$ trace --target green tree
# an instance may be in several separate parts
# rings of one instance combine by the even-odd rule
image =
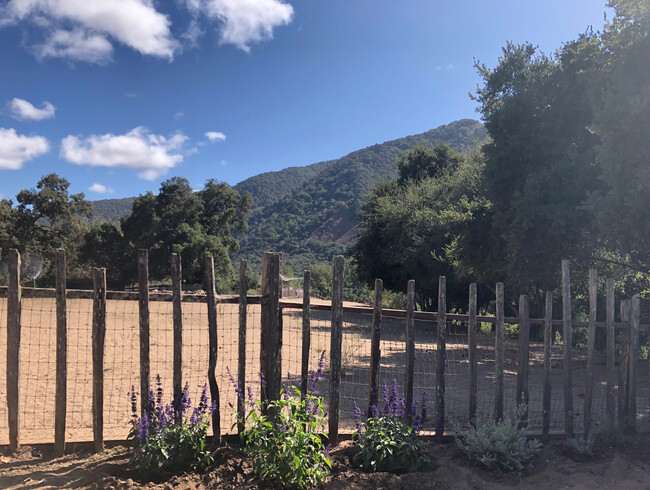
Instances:
[[[4,258],[9,248],[17,248],[23,256],[24,272],[25,280],[40,274],[40,284],[53,284],[54,260],[56,249],[63,247],[66,251],[69,274],[79,273],[79,264],[77,258],[78,247],[88,227],[88,220],[92,215],[93,210],[91,202],[86,201],[83,193],[69,195],[70,182],[53,173],[40,178],[35,189],[27,189],[20,191],[16,197],[18,205],[13,209],[11,201],[3,200],[0,204],[0,213],[2,217],[0,228],[0,244]]]
[[[352,251],[360,276],[371,285],[374,278],[382,278],[385,288],[404,292],[408,279],[416,280],[416,300],[422,310],[436,309],[438,275],[447,276],[448,295],[452,303],[466,303],[467,288],[458,279],[456,260],[463,241],[458,237],[467,236],[477,217],[485,213],[490,204],[479,195],[482,180],[483,162],[479,152],[466,158],[446,148],[437,147],[437,151],[425,152],[418,148],[406,152],[400,156],[400,169],[418,168],[414,178],[401,176],[375,188],[369,200],[362,208],[357,243]],[[425,165],[424,158],[428,158],[429,165]]]
[[[157,196],[150,192],[135,199],[131,215],[123,220],[119,228],[106,224],[95,227],[87,238],[86,243],[99,247],[102,243],[106,245],[96,260],[122,264],[122,269],[112,274],[114,278],[124,283],[136,281],[136,249],[144,248],[149,249],[149,268],[151,279],[159,280],[169,277],[171,253],[181,253],[184,280],[191,283],[203,283],[203,260],[206,255],[211,255],[214,259],[218,290],[231,289],[234,279],[234,274],[229,255],[238,250],[238,241],[232,237],[233,231],[243,232],[247,225],[246,217],[253,203],[250,194],[246,193],[242,196],[228,185],[209,179],[202,190],[195,193],[185,178],[175,177],[162,183]],[[119,245],[111,244],[113,240],[120,240],[120,234],[123,242]]]

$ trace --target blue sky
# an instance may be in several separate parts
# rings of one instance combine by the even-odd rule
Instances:
[[[529,41],[549,53],[591,26],[598,30],[603,24],[604,0],[460,0],[456,2],[351,0],[91,0],[12,0],[0,2],[0,195],[12,199],[20,189],[34,187],[40,177],[52,171],[69,179],[72,192],[84,192],[89,199],[124,197],[157,190],[161,181],[172,176],[184,176],[198,189],[210,177],[233,184],[259,173],[336,158],[368,145],[424,131],[460,118],[479,118],[468,95],[480,81],[473,66],[474,58],[494,67],[505,41]]]

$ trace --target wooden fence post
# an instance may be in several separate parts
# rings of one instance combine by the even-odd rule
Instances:
[[[629,364],[628,395],[628,421],[627,428],[632,431],[636,431],[637,407],[636,401],[637,389],[637,371],[639,344],[640,316],[640,298],[638,294],[633,296],[630,306],[630,321],[629,325],[630,331]]]
[[[303,278],[303,300],[302,323],[302,343],[301,366],[301,395],[304,398],[308,390],[309,363],[311,343],[310,312],[310,290],[311,274],[310,270],[305,270]]]
[[[245,429],[244,417],[245,415],[245,403],[243,399],[246,392],[246,349],[247,327],[247,293],[248,289],[247,268],[247,262],[244,258],[240,260],[239,281],[239,326],[238,349],[238,386],[241,391],[241,395],[237,401],[237,411],[240,417],[237,427],[238,432],[241,436]]]
[[[528,423],[529,401],[528,373],[529,369],[529,335],[530,330],[529,311],[529,300],[527,295],[521,295],[519,299],[519,355],[516,399],[518,408],[525,404],[525,409],[521,419],[521,426],[526,427]]]
[[[553,298],[551,291],[546,291],[545,310],[544,337],[544,368],[543,391],[543,416],[542,431],[544,440],[548,440],[550,428],[551,412],[551,348],[553,340],[552,335]]]
[[[407,284],[406,324],[406,358],[405,381],[404,387],[406,402],[406,416],[407,424],[411,425],[412,417],[413,391],[414,383],[415,349],[415,332],[414,328],[415,296],[415,280],[409,280]]]
[[[181,258],[180,254],[172,253],[171,258],[172,299],[173,305],[173,395],[174,405],[177,410],[177,416],[180,416],[180,409],[179,405],[182,395],[183,388],[182,383],[182,344],[183,340],[182,335],[183,324],[182,319],[182,273]]]
[[[574,434],[574,415],[573,396],[572,373],[572,317],[571,294],[570,273],[568,260],[562,260],[562,267],[563,322],[563,361],[564,383],[565,434],[567,438],[572,438]]]
[[[606,285],[606,362],[607,376],[606,403],[607,419],[613,423],[616,419],[616,382],[615,359],[615,329],[614,325],[615,315],[615,307],[614,282],[612,278],[606,278]]]
[[[206,255],[204,269],[204,288],[206,292],[208,323],[209,345],[209,363],[207,376],[209,385],[212,405],[215,409],[212,413],[212,418],[213,438],[216,444],[221,444],[220,407],[220,400],[219,389],[215,373],[218,353],[217,318],[217,309],[213,257]]]
[[[593,390],[594,383],[593,378],[594,363],[596,328],[595,325],[597,313],[597,285],[598,279],[597,270],[589,269],[589,315],[588,332],[587,355],[586,378],[586,386],[584,404],[584,423],[583,436],[586,438],[591,429]]]
[[[380,279],[375,279],[373,302],[373,312],[371,338],[370,380],[368,394],[368,402],[367,413],[369,417],[371,412],[371,407],[377,406],[379,389],[378,382],[378,377],[380,365],[381,352],[380,347],[382,315],[383,299],[383,281]]]
[[[146,408],[149,404],[150,386],[150,322],[149,297],[148,249],[140,249],[138,256],[138,290],[139,312],[140,361],[140,383],[141,405],[141,416],[144,415]]]
[[[619,425],[623,428],[627,428],[627,421],[629,414],[629,363],[630,333],[629,329],[630,311],[630,300],[620,300],[620,315],[622,323],[628,323],[627,328],[622,328],[620,336],[620,342],[621,352],[619,366],[619,388],[618,393],[619,415]]]
[[[104,399],[103,395],[104,385],[104,355],[106,324],[106,270],[102,268],[93,268],[93,286],[94,290],[93,311],[92,340],[93,374],[93,404],[92,402],[93,421],[94,451],[99,452],[104,450],[103,431],[103,421]]]
[[[67,398],[67,327],[66,294],[66,261],[65,250],[59,248],[56,253],[56,275],[55,279],[56,295],[56,311],[57,321],[56,334],[57,338],[56,349],[56,383],[55,406],[55,447],[54,452],[56,457],[64,456],[65,450],[66,410]]]
[[[438,320],[437,343],[437,365],[436,388],[435,430],[435,437],[440,438],[444,435],[445,415],[445,375],[446,353],[446,276],[439,276],[438,304],[438,311],[437,316]]]
[[[344,262],[343,256],[335,256],[333,260],[332,277],[332,322],[331,331],[330,362],[330,393],[329,416],[329,443],[331,447],[334,447],[338,441],[339,417],[340,392],[341,370],[342,340],[342,316],[343,310],[342,306],[343,288]]]
[[[20,447],[19,426],[19,397],[20,363],[21,323],[21,280],[20,276],[21,260],[20,253],[14,249],[10,249],[8,257],[8,289],[7,312],[7,353],[6,357],[7,367],[7,377],[6,381],[7,391],[8,422],[9,434],[9,447],[11,451],[15,451]]]
[[[496,422],[503,420],[504,414],[504,320],[504,287],[503,283],[496,283],[496,312],[495,335],[495,413],[494,417]]]
[[[468,388],[469,390],[468,399],[469,421],[472,425],[476,418],[477,404],[477,336],[478,331],[477,316],[477,283],[471,283],[469,287],[469,310],[468,333],[468,349],[469,377]]]
[[[280,322],[279,300],[281,287],[280,280],[280,253],[265,252],[262,257],[262,300],[261,323],[261,339],[260,362],[261,370],[266,386],[262,388],[262,400],[264,406],[266,401],[279,399],[281,388],[281,360],[282,332]]]

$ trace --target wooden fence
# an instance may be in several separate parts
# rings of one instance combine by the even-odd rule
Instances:
[[[241,261],[239,295],[216,295],[212,257],[205,258],[204,293],[183,293],[180,255],[171,254],[172,293],[149,292],[147,250],[141,250],[138,255],[139,287],[137,292],[106,291],[106,270],[93,269],[93,291],[66,290],[65,253],[61,249],[56,256],[56,289],[22,288],[20,274],[20,253],[10,250],[8,286],[0,288],[0,297],[7,298],[7,409],[10,447],[13,451],[19,447],[19,395],[22,298],[56,298],[56,367],[55,452],[60,455],[65,451],[67,340],[66,303],[69,298],[93,299],[92,332],[92,403],[93,445],[100,452],[104,445],[103,425],[104,345],[106,330],[106,301],[113,299],[138,301],[141,410],[146,406],[150,385],[149,305],[151,301],[171,301],[173,306],[173,380],[174,397],[179,397],[182,390],[183,302],[206,302],[209,340],[207,377],[212,401],[217,408],[212,420],[215,437],[220,439],[220,391],[215,374],[218,358],[217,330],[219,323],[216,305],[221,302],[239,304],[238,383],[243,391],[246,377],[247,305],[261,304],[260,371],[266,381],[265,399],[277,399],[281,389],[283,311],[300,310],[302,315],[302,336],[300,385],[303,391],[307,388],[311,332],[310,321],[312,311],[331,311],[328,407],[328,435],[332,445],[338,441],[343,317],[344,312],[372,315],[370,361],[367,394],[368,407],[378,403],[378,375],[381,357],[382,318],[401,318],[405,319],[406,359],[404,386],[407,412],[413,402],[413,384],[415,357],[415,319],[437,323],[436,340],[437,344],[434,427],[437,438],[445,433],[445,383],[447,321],[461,322],[467,325],[468,359],[467,400],[470,422],[477,414],[477,333],[481,323],[493,323],[495,332],[494,419],[504,419],[504,333],[506,324],[518,324],[517,406],[529,404],[529,334],[531,325],[544,326],[543,416],[542,436],[549,437],[551,406],[551,350],[553,327],[562,327],[563,336],[563,375],[564,431],[567,437],[574,436],[574,384],[572,376],[572,331],[578,327],[588,328],[587,362],[583,425],[578,431],[587,434],[591,431],[594,388],[593,375],[596,329],[606,329],[606,396],[607,418],[630,430],[636,429],[639,334],[649,326],[640,324],[641,301],[638,295],[621,302],[621,322],[615,322],[614,280],[606,279],[606,322],[596,321],[598,275],[594,269],[589,272],[589,320],[585,322],[572,321],[569,261],[562,261],[562,320],[553,320],[553,298],[551,292],[546,293],[545,318],[529,318],[528,297],[520,296],[518,318],[504,317],[504,284],[496,284],[496,316],[477,315],[477,284],[469,285],[467,315],[447,311],[445,276],[439,278],[437,312],[415,311],[415,281],[408,281],[406,311],[382,308],[383,282],[376,279],[372,306],[343,307],[343,257],[338,256],[333,259],[331,304],[310,304],[310,273],[305,271],[303,304],[281,299],[281,254],[265,253],[262,259],[262,290],[260,296],[247,296],[246,263]],[[615,329],[622,331],[619,369],[616,373]],[[239,402],[237,409],[240,413],[244,410]]]

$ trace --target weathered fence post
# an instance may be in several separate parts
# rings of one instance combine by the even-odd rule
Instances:
[[[630,321],[629,325],[630,333],[629,361],[628,400],[628,421],[627,428],[632,431],[636,431],[637,407],[636,401],[637,389],[637,371],[639,344],[640,316],[640,298],[638,294],[633,296],[630,306]]]
[[[380,279],[375,279],[373,302],[373,312],[371,338],[370,380],[368,394],[368,405],[367,410],[369,416],[372,407],[377,405],[379,389],[378,384],[378,377],[381,353],[380,348],[383,296],[383,281]]]
[[[606,403],[607,419],[612,422],[616,419],[616,382],[615,359],[615,328],[614,324],[615,316],[615,307],[614,282],[612,278],[606,278],[606,362],[607,376]]]
[[[150,322],[149,297],[148,249],[140,249],[138,256],[138,290],[139,312],[140,361],[140,383],[141,405],[141,417],[144,413],[149,404],[150,384]]]
[[[58,249],[56,253],[56,275],[55,279],[56,297],[56,312],[57,320],[56,335],[57,339],[56,348],[56,381],[55,404],[55,446],[54,450],[56,458],[62,456],[65,452],[66,405],[67,403],[67,327],[66,294],[66,258],[64,249]]]
[[[20,274],[21,260],[20,253],[14,249],[10,249],[8,257],[8,290],[7,313],[7,353],[6,357],[7,367],[7,377],[6,381],[7,391],[8,422],[9,434],[9,447],[11,451],[16,451],[20,445],[19,428],[19,391],[20,367],[21,321],[21,281]]]
[[[468,347],[469,379],[468,385],[469,393],[468,398],[469,420],[472,425],[476,417],[477,405],[477,336],[478,329],[477,318],[477,283],[471,283],[469,287],[469,310],[468,333]]]
[[[237,425],[238,434],[242,434],[245,429],[244,417],[245,415],[245,404],[242,397],[246,390],[246,349],[247,327],[247,293],[248,289],[247,270],[247,263],[245,259],[240,259],[239,282],[239,325],[238,348],[238,385],[242,395],[237,398],[237,409],[240,419]]]
[[[563,322],[563,353],[564,393],[565,425],[565,433],[568,438],[572,438],[574,434],[574,417],[573,396],[572,373],[572,317],[571,294],[570,273],[568,260],[562,260],[562,267]]]
[[[438,321],[437,342],[437,355],[436,396],[435,423],[435,437],[440,438],[444,435],[445,415],[445,375],[446,353],[446,276],[439,276],[438,307],[437,317]]]
[[[266,386],[261,389],[262,394],[261,399],[266,412],[266,401],[276,400],[280,397],[281,383],[281,358],[282,336],[280,321],[279,299],[280,295],[280,253],[265,252],[262,257],[262,297],[260,367]]]
[[[552,335],[553,298],[551,291],[546,291],[545,308],[544,339],[544,367],[543,390],[543,427],[542,431],[544,440],[547,440],[549,436],[551,415],[551,349],[553,340]]]
[[[517,395],[516,393],[517,407],[519,408],[525,405],[525,409],[521,419],[521,426],[526,427],[528,423],[529,401],[528,373],[529,369],[529,337],[530,333],[529,308],[529,299],[527,295],[521,295],[519,299],[519,356],[517,382]]]
[[[333,447],[338,441],[339,417],[340,392],[341,370],[342,342],[342,317],[344,261],[343,256],[335,256],[333,260],[332,291],[332,322],[331,331],[330,362],[330,393],[329,416],[329,444]]]
[[[308,381],[309,363],[311,343],[310,314],[310,290],[311,274],[309,270],[305,270],[303,278],[303,299],[302,322],[302,343],[301,366],[301,394],[303,398],[306,396],[308,388]]]
[[[594,383],[593,378],[596,333],[597,299],[597,283],[598,279],[597,270],[589,269],[589,315],[587,353],[586,380],[586,386],[584,404],[584,425],[583,434],[585,438],[590,433],[591,427],[593,392],[593,387]]]
[[[106,324],[106,270],[102,268],[93,268],[93,286],[94,290],[93,311],[92,338],[93,378],[93,401],[92,405],[93,417],[93,426],[94,448],[95,452],[100,452],[104,450],[103,431],[103,412],[104,408],[103,404],[104,400],[103,394],[104,386],[104,355]]]
[[[496,283],[496,290],[495,349],[495,412],[494,417],[496,422],[503,420],[504,414],[504,328],[504,287],[503,283]]]
[[[204,288],[206,292],[208,323],[209,347],[209,363],[207,376],[209,385],[212,405],[215,409],[212,413],[212,418],[213,438],[216,444],[221,444],[220,407],[220,400],[219,389],[215,373],[218,353],[217,318],[217,312],[216,295],[214,273],[214,262],[211,256],[205,256]]]
[[[415,331],[414,327],[415,297],[415,280],[409,280],[407,284],[406,324],[406,358],[405,381],[406,412],[407,422],[410,426],[412,419],[413,392],[414,382],[415,350]]]
[[[620,300],[620,315],[622,323],[628,323],[627,327],[621,330],[620,339],[620,344],[621,352],[619,366],[619,386],[618,393],[619,415],[619,426],[624,429],[627,425],[627,421],[629,414],[629,363],[630,333],[629,329],[630,311],[630,300]]]
[[[172,253],[171,258],[172,299],[173,305],[173,395],[174,405],[178,408],[182,395],[183,388],[182,383],[182,331],[183,327],[182,320],[182,273],[181,258],[180,254]],[[181,411],[177,409],[177,415],[180,415]]]

